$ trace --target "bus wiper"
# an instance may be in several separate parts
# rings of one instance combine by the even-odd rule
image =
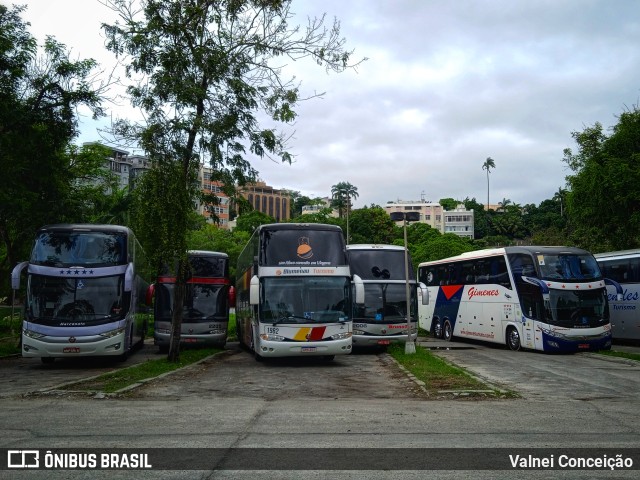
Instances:
[[[273,321],[272,325],[275,326],[282,323],[291,323],[292,320],[297,320],[301,319],[307,321],[307,322],[311,322],[314,320],[309,318],[297,315],[289,314],[288,312],[286,313],[282,313],[278,318]]]

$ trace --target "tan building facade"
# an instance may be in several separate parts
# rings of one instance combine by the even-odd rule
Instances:
[[[291,200],[287,190],[280,190],[273,187],[269,186],[263,181],[259,181],[254,184],[249,184],[242,188],[242,196],[253,206],[254,210],[259,211],[273,217],[277,222],[290,220],[290,210]]]

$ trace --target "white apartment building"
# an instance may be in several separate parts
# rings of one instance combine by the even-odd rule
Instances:
[[[321,210],[329,208],[331,209],[330,217],[337,218],[339,215],[337,211],[331,208],[331,200],[327,197],[322,198],[324,204],[318,205],[306,205],[302,206],[301,213],[304,214],[310,214],[319,213]]]
[[[387,213],[398,212],[420,212],[420,222],[425,223],[443,233],[452,233],[462,237],[474,239],[474,212],[466,210],[463,204],[459,204],[455,210],[451,211],[445,211],[443,207],[437,202],[420,201],[402,201],[398,200],[397,202],[389,202],[383,207]]]

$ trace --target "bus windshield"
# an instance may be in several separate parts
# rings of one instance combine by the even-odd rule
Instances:
[[[398,283],[365,283],[365,304],[354,306],[354,320],[366,320],[390,323],[406,323],[407,318],[406,299],[406,285]],[[411,317],[416,318],[416,292],[415,288],[410,288],[411,313]]]
[[[128,311],[130,294],[123,291],[124,275],[93,278],[71,278],[30,275],[29,280],[29,285],[27,289],[27,314],[29,321],[51,326],[88,326],[111,322],[123,319]]]
[[[348,321],[350,317],[349,310],[351,308],[350,279],[342,277],[266,277],[261,279],[262,299],[260,307],[260,321],[266,323],[331,323]]]
[[[600,270],[595,258],[590,255],[560,254],[554,255],[546,255],[538,254],[534,255],[537,260],[541,274],[542,279],[553,281],[591,281],[603,279]]]
[[[572,291],[552,289],[549,293],[551,312],[547,312],[548,322],[553,325],[569,328],[587,328],[600,326],[609,322],[609,316],[606,299],[606,292],[604,289]]]
[[[387,250],[381,249],[361,250],[355,249],[349,251],[349,261],[352,273],[359,276],[364,280],[403,280],[406,278],[405,267],[405,254],[404,250]],[[409,257],[409,280],[415,280],[415,273],[413,270],[410,255]]]
[[[56,266],[112,266],[126,263],[126,236],[124,232],[94,232],[63,231],[45,232],[41,233],[36,239],[31,257],[31,263],[35,265]]]
[[[215,320],[222,320],[227,321],[228,303],[228,286],[216,284],[192,284],[188,284],[184,302],[183,313],[183,322],[190,323],[205,322]],[[163,320],[171,319],[173,310],[174,284],[163,284],[161,283],[156,285],[156,315],[158,320],[165,319]]]

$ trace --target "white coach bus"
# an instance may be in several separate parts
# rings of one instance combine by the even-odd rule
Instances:
[[[523,247],[508,247],[468,252],[455,257],[419,264],[418,280],[427,286],[430,302],[426,305],[419,304],[419,325],[437,337],[449,340],[454,336],[505,344],[512,350],[529,349],[560,352],[593,351],[611,348],[611,329],[606,284],[614,285],[618,294],[622,293],[620,284],[604,278],[593,255],[579,248],[527,246]]]
[[[282,223],[262,225],[257,228],[238,259],[236,291],[236,327],[239,341],[253,352],[257,361],[266,357],[321,356],[330,361],[336,355],[350,354],[352,349],[352,281],[342,230],[335,225]],[[361,303],[364,298],[364,290],[361,282],[354,278],[355,294]]]

